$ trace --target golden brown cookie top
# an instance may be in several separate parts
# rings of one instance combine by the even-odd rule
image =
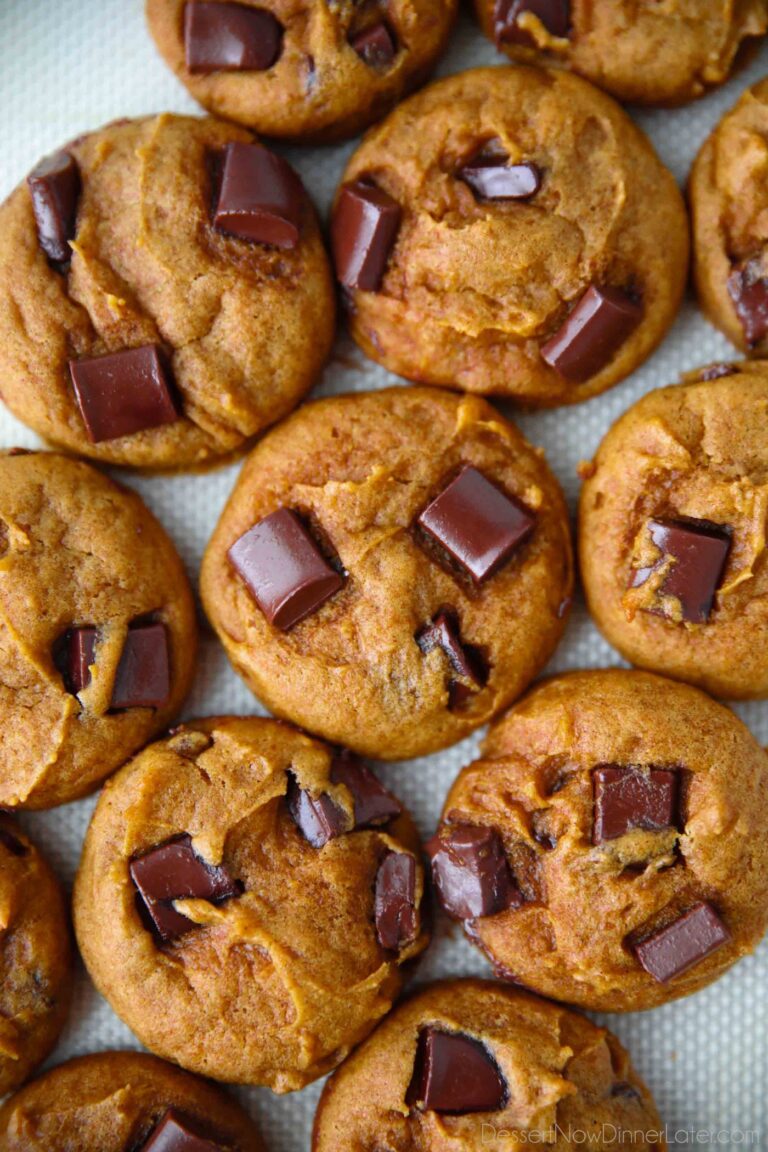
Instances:
[[[503,976],[559,1000],[606,1012],[644,1009],[684,996],[709,984],[757,945],[768,923],[766,837],[766,756],[739,718],[695,689],[642,672],[610,670],[574,673],[544,682],[491,728],[483,747],[483,758],[462,771],[446,799],[439,836],[430,843],[434,874],[442,901]],[[475,845],[481,831],[491,840],[481,853]]]
[[[604,1149],[619,1148],[633,1131],[636,1145],[645,1150],[666,1148],[654,1102],[615,1036],[573,1012],[496,983],[473,980],[451,980],[428,987],[400,1006],[330,1079],[321,1097],[315,1122],[313,1152],[331,1152],[340,1145],[354,1150],[373,1147],[385,1132],[391,1146],[415,1152],[434,1152],[448,1145],[469,1152],[485,1144],[501,1146],[515,1134],[559,1151],[571,1146],[575,1134],[603,1129]]]
[[[0,361],[3,399],[17,416],[54,443],[103,461],[145,467],[180,468],[227,455],[292,408],[313,382],[328,352],[334,328],[334,305],[327,261],[312,207],[296,175],[281,158],[255,144],[250,132],[219,121],[168,115],[117,122],[71,143],[16,189],[0,209]]]
[[[0,705],[6,720],[0,756],[0,804],[11,807],[46,808],[83,796],[172,719],[184,699],[192,677],[196,627],[192,597],[181,560],[163,529],[136,494],[119,486],[90,466],[55,454],[0,454]]]

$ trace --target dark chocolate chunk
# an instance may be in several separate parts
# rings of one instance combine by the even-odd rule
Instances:
[[[70,260],[71,250],[68,242],[75,237],[77,209],[81,186],[79,170],[74,157],[68,152],[62,151],[44,159],[34,168],[27,178],[40,246],[51,261],[58,264],[64,264]]]
[[[331,770],[331,779],[334,784],[344,784],[352,793],[354,804],[354,828],[385,824],[402,813],[402,805],[380,782],[371,770],[350,754],[342,754],[334,760]]]
[[[761,263],[756,258],[734,268],[728,279],[728,291],[744,333],[745,339],[750,348],[754,348],[768,336],[768,278],[764,275]]]
[[[541,172],[534,163],[510,164],[508,156],[499,156],[495,153],[486,155],[481,153],[459,171],[460,178],[467,183],[478,197],[488,200],[528,200],[537,193],[541,185]]]
[[[509,869],[500,836],[493,828],[465,825],[445,826],[425,847],[431,858],[433,879],[442,905],[450,915],[458,919],[470,919],[492,915],[522,903],[522,897]]]
[[[184,834],[155,847],[131,860],[129,867],[130,875],[146,914],[161,941],[169,942],[193,929],[196,925],[173,907],[173,900],[196,899],[220,903],[241,893],[242,888],[230,875],[226,867],[209,865],[194,852],[190,835]]]
[[[170,669],[167,631],[162,623],[132,624],[128,630],[115,677],[110,707],[117,709],[137,707],[163,707],[168,703],[170,696]]]
[[[418,937],[419,928],[416,904],[416,862],[414,857],[408,853],[389,852],[378,869],[375,885],[375,922],[378,941],[384,949],[396,951],[414,941]]]
[[[426,655],[436,648],[441,649],[447,657],[453,672],[471,682],[468,686],[465,682],[452,679],[449,683],[449,709],[455,710],[463,705],[474,693],[486,684],[488,676],[487,669],[478,650],[473,646],[463,644],[457,619],[450,612],[442,611],[427,625],[416,634],[415,639],[422,652]]]
[[[289,775],[287,798],[289,813],[300,831],[313,847],[321,848],[332,839],[337,837],[349,830],[349,820],[343,809],[335,803],[328,793],[323,793],[313,796],[308,790],[302,789],[294,777]]]
[[[664,564],[671,558],[673,562],[659,590],[661,594],[677,598],[680,604],[684,621],[695,623],[706,623],[711,613],[715,596],[723,575],[731,545],[730,533],[725,527],[703,522],[660,521],[650,520],[647,526],[653,542],[662,554],[657,564],[649,568],[635,569],[631,583],[633,587],[641,587],[656,570],[659,565]]]
[[[378,291],[399,230],[402,215],[400,205],[383,190],[362,180],[342,186],[332,218],[331,239],[337,278],[346,288],[364,291]]]
[[[94,664],[98,635],[97,628],[90,626],[69,629],[64,637],[63,645],[56,658],[57,665],[62,674],[67,691],[73,695],[77,695],[89,685],[91,680],[90,666]]]
[[[501,491],[472,466],[465,466],[461,472],[418,517],[418,524],[445,549],[454,560],[479,584],[495,574],[535,529],[535,517],[524,505]]]
[[[445,1031],[435,1026],[428,1026],[420,1031],[412,1081],[408,1093],[408,1103],[420,1110],[451,1114],[500,1111],[507,1105],[508,1087],[500,1070],[486,1047],[479,1041],[465,1034]]]
[[[220,1152],[222,1145],[219,1139],[200,1123],[180,1114],[176,1109],[169,1108],[138,1152]]]
[[[269,69],[279,57],[282,45],[283,27],[270,11],[234,3],[212,3],[193,0],[185,5],[184,27],[186,67],[192,74],[219,71],[264,71]]]
[[[518,25],[518,18],[525,13],[530,13],[538,18],[551,35],[561,38],[568,37],[570,29],[570,0],[497,0],[494,11],[494,35],[497,45],[505,43],[516,43],[529,46],[536,44],[526,29]]]
[[[170,381],[157,346],[147,345],[111,354],[69,362],[69,369],[78,405],[90,440],[95,444],[175,422],[179,419]]]
[[[397,52],[396,42],[390,29],[384,21],[365,29],[350,37],[349,43],[360,58],[370,67],[384,69],[391,64]]]
[[[593,844],[597,844],[620,837],[634,829],[657,830],[674,827],[676,823],[678,775],[675,771],[663,769],[644,770],[638,767],[621,767],[606,765],[597,768],[592,772],[594,800]]]
[[[218,197],[213,218],[214,229],[239,238],[285,249],[295,249],[299,243],[301,226],[306,194],[297,175],[283,158],[257,144],[232,143],[226,146]]]
[[[665,983],[688,970],[731,940],[731,933],[714,908],[708,902],[700,902],[694,906],[672,923],[634,946],[634,951],[642,967],[658,982]]]
[[[287,630],[316,610],[328,599],[343,587],[344,579],[326,561],[312,538],[294,512],[281,507],[257,523],[231,546],[228,553],[229,561],[244,581],[267,620],[278,629]]]
[[[701,370],[698,377],[699,382],[710,382],[733,375],[738,371],[737,366],[732,363],[714,363]]]
[[[643,320],[644,312],[642,305],[621,289],[592,285],[576,305],[558,332],[541,347],[541,358],[565,379],[575,383],[583,383],[607,367],[620,348]]]

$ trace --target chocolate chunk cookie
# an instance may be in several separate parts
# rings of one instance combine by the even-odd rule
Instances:
[[[622,100],[647,105],[680,105],[701,96],[727,79],[738,60],[741,47],[767,31],[768,17],[764,0],[668,0],[664,4],[631,0],[482,0],[474,1],[483,32],[504,52],[518,63],[545,62],[573,70]]]
[[[389,1009],[403,986],[404,966],[425,948],[428,940],[421,916],[423,877],[417,833],[409,816],[364,764],[273,720],[220,718],[188,725],[148,748],[122,770],[103,792],[87,836],[74,896],[75,926],[83,958],[98,988],[146,1046],[194,1071],[228,1081],[268,1085],[280,1093],[300,1088],[335,1067]]]
[[[70,932],[63,893],[55,877],[32,842],[10,819],[0,813],[0,1096],[18,1087],[52,1050],[66,1019],[70,998],[72,975]]]
[[[131,1052],[106,1052],[70,1060],[45,1074],[9,1099],[0,1111],[0,1152],[51,1152],[55,1150],[78,1152],[264,1152],[254,1125],[232,1098],[204,1081],[149,1055]]]
[[[0,806],[45,809],[85,795],[172,720],[182,703],[192,680],[197,628],[192,596],[180,558],[163,529],[136,494],[116,484],[88,465],[51,454],[0,454],[0,708],[4,717],[0,754]]]
[[[384,1147],[430,1152],[449,1147],[472,1149],[538,1144],[562,1152],[581,1142],[579,1133],[601,1136],[600,1148],[607,1152],[631,1144],[647,1152],[666,1149],[661,1123],[652,1098],[616,1037],[572,1011],[498,984],[476,980],[454,980],[430,986],[396,1010],[329,1080],[321,1097],[315,1121],[313,1152]]]
[[[635,664],[700,685],[721,698],[768,697],[768,571],[766,567],[765,521],[768,514],[768,364],[756,361],[735,365],[716,365],[690,375],[684,384],[652,391],[632,407],[608,432],[592,464],[585,465],[580,510],[580,554],[583,582],[592,616],[611,643]]]
[[[462,739],[517,697],[549,659],[565,627],[572,584],[569,526],[562,494],[542,455],[485,401],[428,389],[400,388],[325,399],[306,407],[262,440],[247,462],[207,550],[200,582],[206,611],[238,671],[273,712],[331,740],[378,759],[399,759],[429,753]]]
[[[483,758],[463,770],[448,794],[439,831],[429,845],[435,884],[442,904],[493,963],[497,975],[558,1000],[601,1011],[629,1011],[654,1007],[704,988],[757,946],[768,924],[768,758],[737,716],[696,689],[642,672],[609,670],[574,673],[545,682],[492,727],[482,749]]]
[[[503,395],[541,407],[580,401],[603,391],[637,369],[661,340],[675,316],[686,284],[689,241],[685,208],[671,173],[660,163],[649,142],[618,105],[583,81],[560,71],[504,67],[471,71],[443,80],[406,102],[368,135],[347,166],[333,211],[332,236],[337,275],[346,292],[352,335],[369,356],[409,379],[481,393]]]
[[[446,44],[456,13],[456,0],[331,0],[327,3],[320,0],[271,0],[267,3],[190,0],[147,0],[146,11],[150,30],[164,59],[193,96],[211,111],[271,136],[329,141],[351,136],[381,117],[407,93],[425,81]]]
[[[314,381],[326,358],[334,333],[334,302],[331,275],[313,209],[298,178],[286,162],[255,142],[249,132],[215,120],[164,115],[140,120],[120,121],[76,141],[40,164],[0,208],[0,395],[14,414],[54,444],[105,462],[141,467],[184,468],[228,455],[295,406]]]

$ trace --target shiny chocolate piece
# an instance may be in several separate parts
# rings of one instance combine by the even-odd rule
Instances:
[[[123,709],[137,707],[148,707],[159,708],[167,705],[170,697],[170,667],[167,630],[162,623],[131,624],[128,630],[115,677],[111,701],[112,709]]]
[[[183,1115],[171,1107],[165,1113],[138,1152],[221,1152],[223,1146],[219,1139],[201,1124]]]
[[[408,1093],[408,1103],[420,1110],[456,1115],[477,1112],[495,1112],[505,1108],[508,1097],[508,1087],[500,1070],[487,1049],[481,1042],[463,1033],[445,1031],[435,1026],[427,1026],[420,1031],[412,1081]]]
[[[448,660],[453,671],[459,676],[470,681],[469,685],[453,679],[449,680],[449,708],[454,710],[462,705],[478,690],[486,684],[488,676],[486,667],[477,649],[463,644],[457,619],[450,612],[442,611],[435,616],[432,621],[416,634],[415,639],[420,649],[425,655],[437,648],[443,651]]]
[[[731,546],[730,534],[725,527],[698,521],[685,522],[650,520],[647,525],[653,542],[662,555],[656,566],[633,570],[631,587],[641,587],[661,564],[665,564],[671,558],[673,563],[659,590],[660,594],[677,598],[681,607],[683,619],[691,623],[706,623],[710,616],[717,590],[721,582]]]
[[[43,159],[27,177],[40,246],[51,261],[57,264],[66,264],[72,256],[69,241],[75,237],[77,209],[81,187],[80,175],[76,160],[69,152],[63,151]]]
[[[294,777],[290,774],[287,795],[288,810],[298,829],[314,848],[321,848],[331,840],[350,830],[348,817],[344,811],[326,792],[313,796],[308,790],[302,789]]]
[[[694,906],[672,923],[636,945],[634,951],[642,967],[658,982],[665,983],[687,971],[731,940],[731,933],[714,908],[709,903],[702,901]]]
[[[535,517],[524,505],[501,491],[472,466],[465,466],[461,472],[418,517],[418,524],[480,585],[496,573],[535,529]]]
[[[541,347],[541,358],[563,377],[574,383],[583,383],[607,367],[621,347],[643,320],[644,312],[642,305],[621,289],[593,284],[575,306],[558,332]]]
[[[479,198],[487,200],[528,200],[536,194],[541,186],[541,172],[534,163],[510,164],[508,157],[501,157],[495,154],[486,156],[482,152],[458,172],[459,176]]]
[[[63,678],[66,691],[72,695],[76,695],[88,686],[91,680],[90,668],[95,662],[95,656],[98,639],[98,631],[93,625],[69,629],[55,647],[54,661]]]
[[[500,837],[493,828],[465,825],[449,826],[443,828],[425,847],[431,859],[433,880],[442,905],[452,917],[463,920],[494,915],[511,907],[520,907],[522,896],[511,874]]]
[[[728,279],[728,292],[743,330],[745,339],[750,348],[757,347],[768,335],[768,278],[764,275],[760,261],[755,259],[734,268]]]
[[[594,769],[592,775],[594,800],[593,843],[598,844],[620,837],[635,829],[652,831],[675,827],[677,816],[678,773],[673,770],[605,765]]]
[[[389,852],[380,865],[376,877],[374,903],[376,934],[380,944],[385,950],[396,951],[417,939],[419,929],[418,915],[416,907],[416,860],[410,853]]]
[[[305,192],[298,176],[283,158],[258,144],[230,143],[225,150],[220,186],[212,223],[216,230],[238,238],[284,249],[295,249],[299,243],[302,217],[305,203]]]
[[[264,71],[272,67],[281,53],[283,33],[283,27],[270,11],[234,3],[212,3],[193,0],[185,5],[184,23],[185,58],[187,70],[194,74],[218,71]]]
[[[217,904],[240,894],[242,890],[240,884],[231,877],[226,867],[209,865],[194,852],[190,835],[182,834],[130,860],[129,873],[145,913],[151,922],[154,932],[162,942],[170,942],[196,927],[195,923],[173,908],[173,900],[198,899]]]
[[[361,59],[371,68],[385,69],[392,63],[397,52],[397,46],[391,30],[384,21],[356,33],[349,40],[350,45]]]
[[[256,602],[270,624],[285,632],[314,611],[344,586],[344,579],[326,561],[312,538],[295,513],[286,508],[280,508],[257,523],[233,544],[228,551],[229,561],[244,581]]]
[[[69,369],[77,401],[90,441],[96,444],[176,422],[179,418],[170,380],[157,345],[147,345],[102,356],[69,361]]]
[[[518,24],[518,20],[525,12],[535,15],[550,34],[559,38],[568,38],[570,30],[570,0],[497,0],[494,11],[494,36],[497,46],[506,43],[522,44],[528,46],[535,46],[535,41],[526,29]]]
[[[380,782],[371,770],[351,754],[342,754],[334,760],[331,770],[331,779],[334,784],[344,784],[353,795],[354,809],[354,828],[385,824],[402,813],[402,805]]]
[[[346,288],[364,291],[378,291],[400,227],[402,212],[399,204],[383,190],[368,182],[360,180],[342,186],[331,222],[331,240],[337,278]]]

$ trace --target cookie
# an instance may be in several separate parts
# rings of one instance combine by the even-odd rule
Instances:
[[[543,457],[485,401],[420,387],[328,398],[309,405],[263,439],[248,460],[205,553],[201,577],[202,598],[209,617],[237,670],[272,712],[330,740],[381,760],[425,755],[464,738],[519,695],[548,660],[565,628],[572,586],[569,524],[562,494]]]
[[[768,163],[768,80],[764,80],[745,92],[735,107],[720,122],[701,148],[690,175],[689,190],[694,236],[694,272],[699,301],[708,318],[743,352],[760,356],[768,354],[768,194],[763,173]]]
[[[332,2],[273,0],[268,6],[248,0],[239,3],[192,0],[147,0],[146,11],[150,31],[163,58],[194,98],[211,111],[270,136],[325,142],[350,137],[381,117],[407,93],[425,81],[446,46],[456,13],[456,0],[377,0],[363,4],[342,0]]]
[[[183,565],[166,533],[136,494],[118,485],[90,466],[55,454],[0,454],[0,708],[4,719],[0,753],[0,807],[48,808],[84,796],[173,719],[191,685],[196,642],[195,609]]]
[[[638,4],[633,0],[514,0],[475,0],[476,12],[484,33],[514,61],[524,63],[543,62],[571,69],[621,100],[644,105],[680,105],[695,99],[726,81],[752,39],[763,35],[768,27],[765,0],[738,0],[734,3],[717,0],[676,0],[671,4]]]
[[[648,1009],[704,988],[757,946],[768,924],[768,758],[738,718],[695,688],[637,671],[605,670],[570,674],[543,683],[492,727],[482,747],[482,758],[462,771],[446,798],[439,832],[428,845],[436,887],[444,908],[490,959],[498,975],[549,997],[603,1012]]]
[[[580,507],[580,560],[584,587],[592,617],[611,643],[631,662],[698,685],[724,698],[768,697],[768,574],[763,563],[765,511],[768,501],[768,363],[756,361],[736,365],[718,364],[691,374],[682,385],[655,390],[631,407],[608,432],[593,462],[583,466],[584,481]]]
[[[188,725],[143,751],[103,791],[87,835],[74,895],[75,926],[82,956],[97,987],[147,1048],[194,1071],[225,1081],[267,1085],[279,1093],[298,1089],[335,1067],[386,1013],[401,990],[408,965],[428,942],[420,908],[424,882],[417,832],[408,814],[365,765],[275,721],[255,718],[217,718]]]
[[[689,245],[685,207],[672,175],[660,162],[648,140],[615,102],[576,77],[553,70],[504,67],[469,71],[438,82],[402,105],[368,135],[348,163],[333,211],[332,238],[337,276],[345,291],[352,336],[370,357],[409,379],[546,406],[578,402],[608,389],[636,369],[660,342],[677,313],[686,282]]]
[[[112,1051],[72,1059],[43,1075],[8,1100],[0,1111],[0,1152],[49,1152],[53,1149],[81,1152],[263,1152],[263,1145],[251,1121],[233,1099],[219,1089],[160,1060],[141,1053]]]
[[[73,976],[69,926],[63,893],[52,872],[32,842],[7,816],[0,814],[0,1097],[19,1086],[53,1049],[67,1017]]]
[[[607,1152],[631,1144],[648,1152],[666,1149],[661,1122],[652,1098],[615,1035],[571,1011],[499,984],[474,980],[453,980],[431,985],[397,1009],[328,1081],[319,1102],[314,1129],[313,1152],[335,1152],[340,1148],[411,1148],[426,1152],[451,1147],[473,1149],[538,1144],[563,1152],[588,1134]]]
[[[0,396],[14,414],[49,441],[76,453],[113,464],[170,469],[198,465],[233,453],[268,425],[290,411],[313,384],[328,354],[334,333],[334,296],[329,268],[314,211],[300,181],[284,160],[257,144],[248,131],[215,120],[163,115],[117,122],[74,142],[40,164],[0,208]]]

